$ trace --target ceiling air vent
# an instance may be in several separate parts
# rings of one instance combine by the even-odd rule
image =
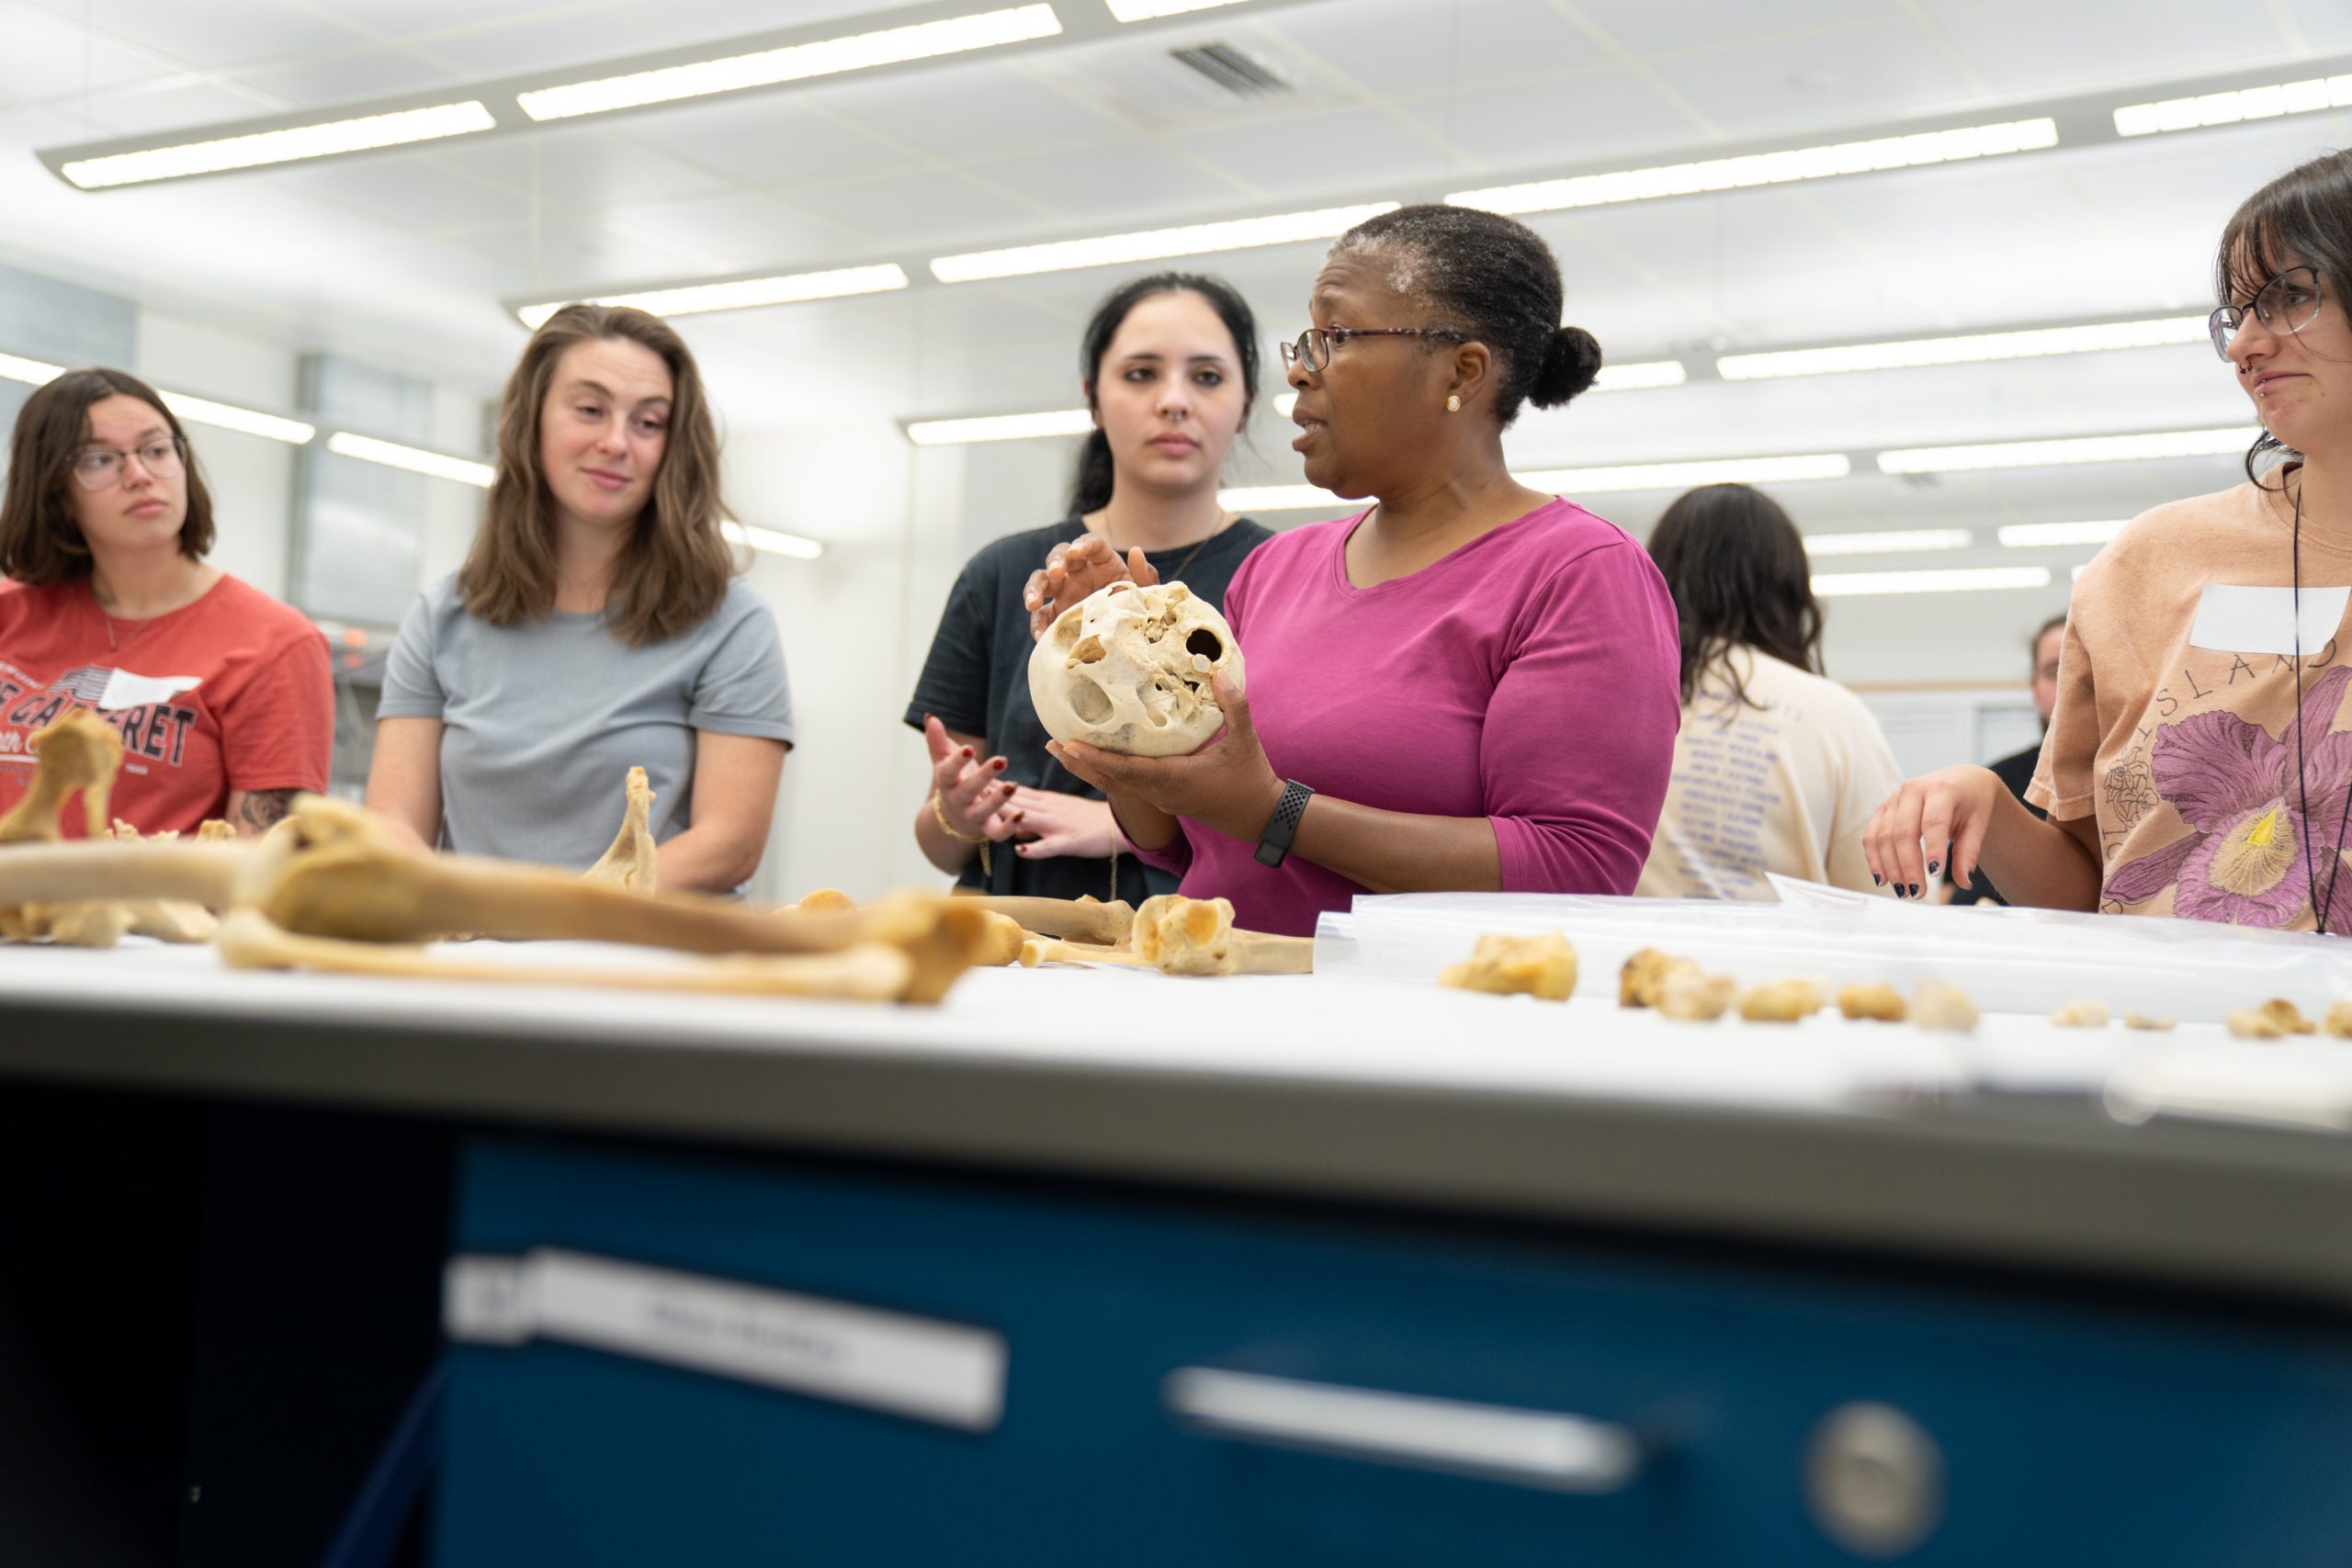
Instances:
[[[1255,59],[1230,45],[1219,41],[1169,51],[1173,59],[1238,96],[1252,97],[1290,92],[1290,84]]]

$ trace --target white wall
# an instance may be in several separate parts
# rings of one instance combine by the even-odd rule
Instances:
[[[267,593],[282,597],[286,590],[295,448],[278,442],[205,425],[190,425],[190,438],[215,503],[216,542],[209,561]],[[294,408],[298,357],[293,352],[166,313],[143,309],[140,314],[136,374],[160,388],[273,411]]]

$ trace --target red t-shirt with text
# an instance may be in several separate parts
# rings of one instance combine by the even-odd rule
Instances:
[[[334,716],[329,656],[322,633],[301,614],[225,573],[197,602],[146,621],[107,620],[85,579],[42,588],[0,581],[0,814],[22,798],[34,771],[29,737],[74,705],[93,709],[122,736],[125,755],[112,795],[111,815],[146,832],[192,832],[205,818],[224,817],[231,791],[325,790],[332,756]],[[63,813],[66,835],[82,836],[83,812],[77,796]]]

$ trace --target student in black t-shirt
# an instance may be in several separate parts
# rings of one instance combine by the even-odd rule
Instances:
[[[1065,520],[994,541],[968,561],[952,591],[904,722],[925,731],[933,765],[933,788],[914,816],[915,836],[927,859],[967,888],[999,894],[1130,900],[1173,890],[1176,878],[1127,857],[1102,795],[1051,759],[1028,693],[1027,666],[1034,644],[1023,589],[1053,552],[1091,536],[1217,605],[1240,562],[1269,531],[1223,510],[1216,494],[1225,457],[1255,402],[1259,338],[1250,308],[1227,284],[1204,276],[1164,273],[1126,283],[1099,306],[1081,342],[1082,385],[1097,427],[1083,448]]]
[[[2032,640],[2032,695],[2045,733],[2048,728],[2055,705],[2060,659],[2064,641],[2066,616],[2063,614],[2050,618],[2037,630]],[[2040,742],[1989,765],[1997,777],[2021,802],[2039,762]],[[1973,889],[1953,891],[1956,901],[2004,902],[1990,879],[1979,872]],[[2027,809],[2039,818],[2047,815],[2027,802]]]

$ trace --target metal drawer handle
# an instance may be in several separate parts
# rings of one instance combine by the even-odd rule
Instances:
[[[1384,1463],[1470,1474],[1546,1490],[1602,1494],[1622,1489],[1635,1479],[1641,1447],[1630,1430],[1582,1416],[1396,1393],[1203,1368],[1182,1368],[1169,1374],[1162,1386],[1166,1406],[1185,1424],[1213,1436],[1278,1447],[1306,1450]]]

